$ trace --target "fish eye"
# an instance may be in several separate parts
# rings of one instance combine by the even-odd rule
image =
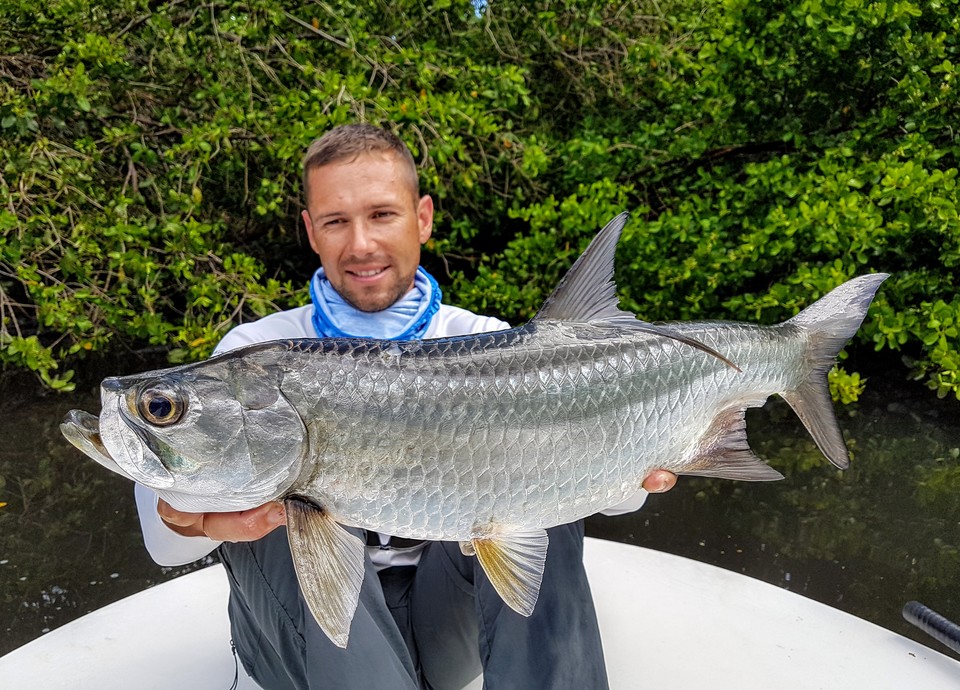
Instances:
[[[186,409],[186,402],[178,392],[166,387],[153,385],[145,388],[139,393],[137,401],[137,409],[142,418],[149,423],[156,426],[167,426],[175,423],[181,419]]]

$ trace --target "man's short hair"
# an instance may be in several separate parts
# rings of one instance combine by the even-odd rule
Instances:
[[[416,166],[411,153],[405,143],[391,131],[368,123],[357,123],[338,126],[312,142],[307,150],[302,163],[304,197],[308,194],[308,177],[311,170],[342,161],[352,161],[362,154],[373,153],[389,153],[395,155],[406,172],[414,200],[419,199],[419,185]]]

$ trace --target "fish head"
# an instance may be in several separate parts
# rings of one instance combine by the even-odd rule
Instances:
[[[107,379],[101,385],[101,410],[99,418],[81,411],[71,411],[61,425],[62,433],[80,450],[104,466],[153,490],[178,510],[195,512],[245,510],[282,496],[298,478],[308,450],[307,432],[298,412],[282,393],[283,370],[277,365],[225,356],[194,365]]]

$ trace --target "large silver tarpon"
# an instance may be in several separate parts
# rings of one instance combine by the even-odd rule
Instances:
[[[466,553],[475,553],[500,595],[516,611],[529,616],[536,604],[547,547],[546,527],[567,523],[615,505],[635,494],[651,469],[750,481],[782,477],[751,453],[746,442],[744,411],[778,393],[790,403],[829,461],[844,469],[849,459],[832,407],[825,377],[838,352],[858,328],[885,274],[865,275],[845,283],[790,320],[772,327],[726,322],[647,324],[618,309],[612,277],[614,250],[626,217],[622,214],[601,231],[531,322],[515,329],[479,335],[410,342],[332,339],[282,341],[250,346],[195,364],[103,381],[100,418],[73,410],[60,427],[69,441],[106,467],[155,490],[175,508],[188,511],[244,510],[278,498],[286,504],[289,539],[302,590],[319,624],[335,643],[345,647],[363,576],[364,544],[340,524],[409,538],[459,541]]]

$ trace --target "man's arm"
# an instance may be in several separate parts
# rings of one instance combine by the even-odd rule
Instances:
[[[152,559],[160,565],[175,566],[192,562],[206,556],[224,541],[250,541],[258,539],[285,523],[285,512],[282,503],[273,502],[245,511],[217,513],[189,513],[176,510],[151,490],[138,485],[135,489],[137,504],[145,545]]]
[[[160,498],[157,507],[157,512],[161,520],[172,530],[186,537],[205,537],[220,542],[252,541],[261,538],[281,525],[286,524],[284,505],[278,501],[272,501],[261,506],[243,511],[215,513],[189,513],[176,510]]]
[[[145,546],[152,559],[158,564],[164,566],[184,565],[204,557],[218,546],[220,542],[207,538],[193,538],[182,535],[175,531],[162,520],[158,512],[159,499],[154,491],[137,483],[135,487],[136,503]]]

